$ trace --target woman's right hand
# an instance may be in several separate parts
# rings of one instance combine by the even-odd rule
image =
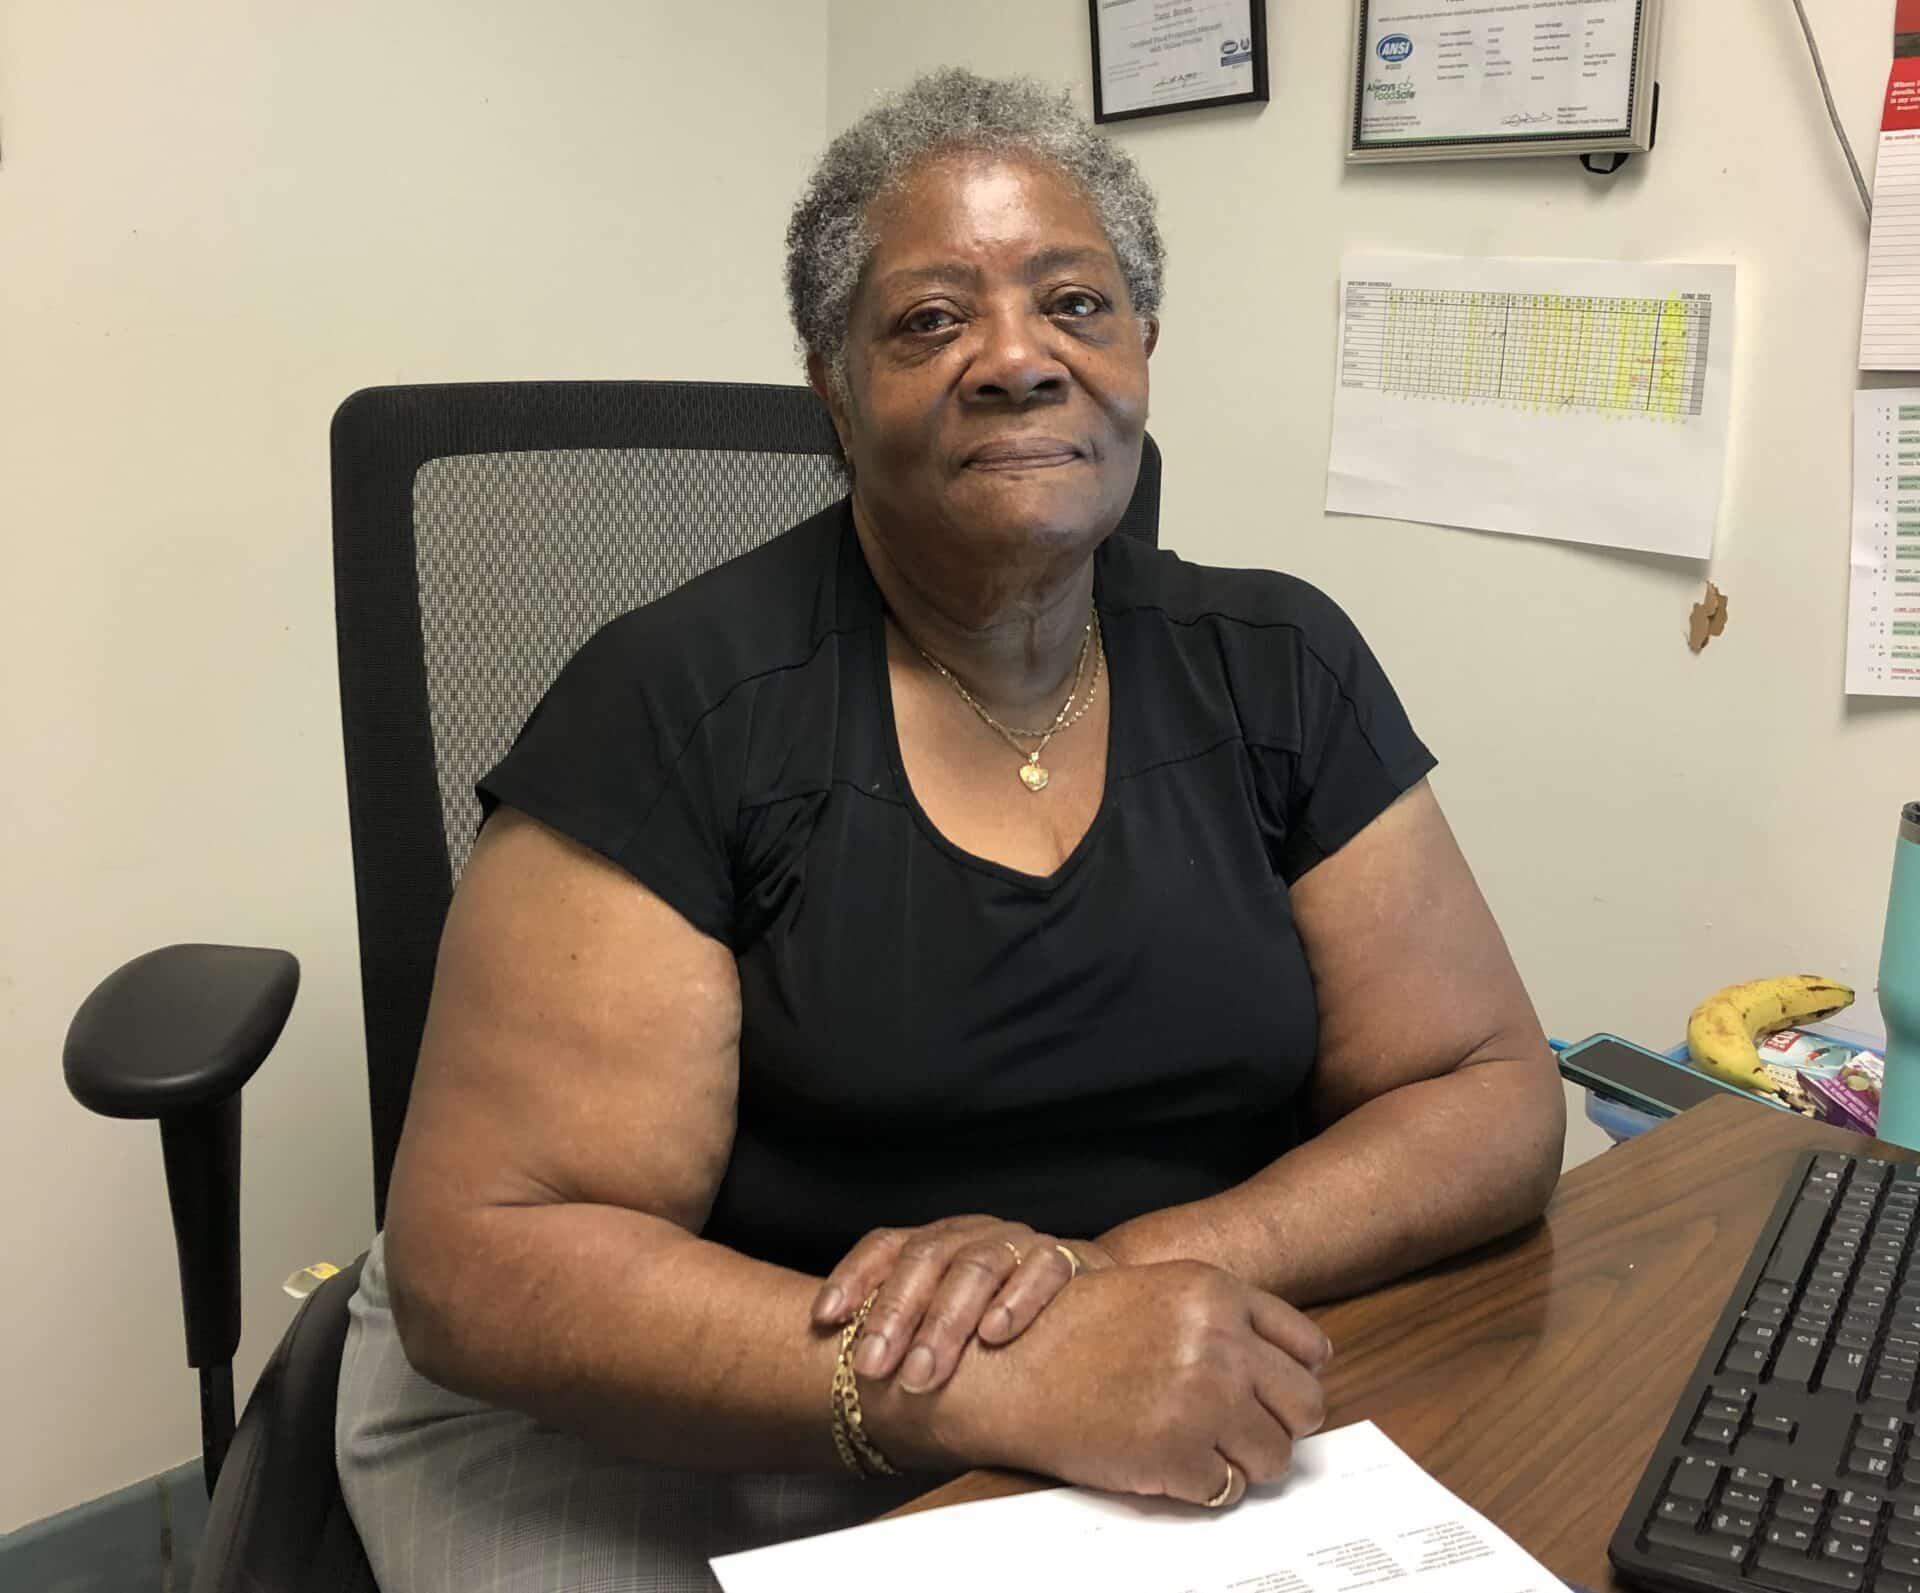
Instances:
[[[1326,1412],[1319,1376],[1332,1350],[1316,1324],[1278,1298],[1204,1263],[1178,1262],[1117,1268],[1087,1275],[1050,1305],[1017,1341],[1000,1349],[975,1349],[976,1375],[956,1377],[952,1396],[971,1383],[953,1413],[968,1424],[986,1420],[993,1430],[956,1436],[961,1446],[994,1462],[1113,1492],[1169,1496],[1201,1505],[1216,1498],[1234,1473],[1226,1504],[1235,1503],[1248,1485],[1278,1480],[1289,1468],[1294,1443],[1320,1428]]]

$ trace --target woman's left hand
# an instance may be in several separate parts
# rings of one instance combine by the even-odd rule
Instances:
[[[814,1323],[823,1327],[847,1323],[869,1293],[878,1292],[854,1355],[854,1371],[866,1378],[886,1378],[899,1370],[899,1386],[910,1393],[931,1392],[947,1383],[971,1336],[995,1346],[1013,1341],[1080,1271],[1105,1269],[1118,1263],[1103,1247],[1086,1240],[1063,1241],[1022,1224],[971,1214],[912,1229],[877,1229],[862,1238],[826,1279],[813,1307]]]

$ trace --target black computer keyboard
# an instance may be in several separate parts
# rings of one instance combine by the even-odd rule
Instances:
[[[1609,1546],[1609,1557],[1625,1579],[1647,1588],[1722,1593],[1920,1593],[1920,1397],[1920,1266],[1912,1265],[1920,1203],[1920,1167],[1832,1152],[1801,1156]]]

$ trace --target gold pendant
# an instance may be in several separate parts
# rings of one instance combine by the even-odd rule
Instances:
[[[1047,787],[1050,777],[1048,771],[1036,763],[1029,762],[1022,765],[1019,771],[1020,777],[1030,792],[1037,794]]]

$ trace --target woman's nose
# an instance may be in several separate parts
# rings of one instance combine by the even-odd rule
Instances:
[[[987,317],[980,324],[984,340],[968,369],[965,387],[969,399],[1022,403],[1065,387],[1066,369],[1049,348],[1046,325],[1036,325],[1031,316],[1007,314]]]

